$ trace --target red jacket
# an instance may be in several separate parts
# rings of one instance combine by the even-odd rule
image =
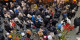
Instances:
[[[54,16],[54,14],[55,13],[51,12],[52,16]]]

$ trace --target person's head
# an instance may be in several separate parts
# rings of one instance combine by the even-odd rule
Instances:
[[[35,15],[32,16],[35,18]]]
[[[42,16],[38,15],[38,19],[39,18]]]
[[[15,20],[13,21],[19,21],[18,17],[17,17],[13,19]]]
[[[20,10],[21,10],[21,6],[18,6],[17,9]]]
[[[13,33],[13,31],[10,32]]]
[[[21,13],[20,12],[18,16],[23,17],[23,14]]]
[[[5,4],[8,5],[8,3]]]
[[[29,14],[27,14],[27,17],[31,18],[33,17]]]
[[[7,11],[7,9],[5,8],[2,9],[5,11]]]
[[[25,3],[27,0],[24,0]]]
[[[12,3],[13,2],[10,2],[10,6]]]
[[[30,18],[28,21],[31,22]]]
[[[23,7],[23,10],[26,10],[26,7]]]
[[[10,33],[6,33],[7,37]]]
[[[24,3],[24,1],[21,2]]]
[[[27,1],[30,2],[29,0]]]
[[[7,23],[7,20],[4,20],[4,23]]]
[[[26,33],[30,34],[31,36],[31,30],[29,29],[27,29]]]
[[[24,13],[23,16],[26,16]]]
[[[11,10],[8,10],[12,13],[15,13]]]
[[[67,23],[67,20],[65,18],[63,22]]]
[[[72,13],[76,12],[74,11],[76,10],[72,10]]]
[[[52,36],[50,35],[48,35],[48,40],[52,40]]]
[[[22,31],[21,36],[25,36],[25,33],[23,32]]]
[[[70,7],[70,5],[66,5],[68,6],[69,9]]]

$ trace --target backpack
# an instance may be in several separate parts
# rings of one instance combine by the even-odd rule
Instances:
[[[75,17],[74,22],[75,27],[80,25],[80,18],[76,18]]]

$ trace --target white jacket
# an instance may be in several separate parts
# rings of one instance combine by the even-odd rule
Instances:
[[[67,22],[67,23],[71,24],[71,20],[68,18],[66,18]]]

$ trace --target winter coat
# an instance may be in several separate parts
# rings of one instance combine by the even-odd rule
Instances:
[[[62,14],[64,20],[67,16],[67,13],[63,13],[65,14]]]
[[[71,21],[68,17],[67,19],[67,23],[71,24]]]
[[[51,12],[53,18],[54,15],[54,12]]]
[[[52,25],[55,26],[57,26],[55,25],[59,22],[55,19],[52,20]]]
[[[11,26],[7,23],[5,23],[4,26],[6,31],[10,33],[10,31],[13,29],[9,27]]]
[[[18,9],[16,9],[15,12],[15,16],[18,16],[19,14]]]
[[[37,18],[39,22],[43,22],[42,18],[40,17],[39,19],[37,16]]]
[[[36,17],[35,19],[32,15],[32,20],[35,24],[36,19]]]
[[[63,24],[58,24],[58,29],[61,29],[62,25]]]
[[[47,30],[45,28],[43,31],[44,36],[45,35],[47,35]]]

